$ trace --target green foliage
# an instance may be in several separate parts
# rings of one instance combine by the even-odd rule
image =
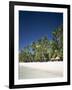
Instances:
[[[19,62],[45,62],[51,60],[51,58],[54,58],[59,57],[62,61],[63,59],[63,29],[61,25],[60,27],[54,30],[54,32],[52,32],[53,38],[52,40],[48,40],[47,36],[45,36],[36,41],[32,42],[32,44],[27,46],[26,48],[25,46],[23,50],[19,52]]]

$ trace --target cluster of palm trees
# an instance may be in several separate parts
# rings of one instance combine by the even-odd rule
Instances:
[[[19,52],[19,61],[22,62],[42,62],[51,61],[49,60],[54,59],[54,61],[56,57],[59,57],[59,60],[63,60],[63,26],[62,25],[56,29],[52,32],[52,40],[48,40],[48,38],[49,37],[45,36],[36,41],[32,42],[32,44],[25,47]]]

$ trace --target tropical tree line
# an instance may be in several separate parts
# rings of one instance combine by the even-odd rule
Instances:
[[[59,60],[63,60],[63,29],[62,24],[61,26],[55,29],[52,33],[52,40],[49,40],[47,36],[45,36],[37,40],[32,42],[32,44],[25,47],[19,52],[19,61],[22,62],[42,62],[51,61],[49,60],[54,59],[54,61],[57,56],[59,59]]]

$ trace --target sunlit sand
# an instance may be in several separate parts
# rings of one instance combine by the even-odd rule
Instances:
[[[23,79],[36,78],[48,78],[61,77],[63,76],[63,61],[55,61],[53,62],[31,62],[27,63],[29,62],[25,63],[19,63],[19,79]]]

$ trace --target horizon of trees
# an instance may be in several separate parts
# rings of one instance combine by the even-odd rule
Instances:
[[[63,61],[63,27],[61,24],[61,26],[55,29],[52,33],[52,40],[49,40],[47,36],[44,36],[37,40],[32,42],[33,43],[23,48],[19,53],[19,62],[46,62],[51,60],[51,58],[54,58],[59,57],[61,61],[62,59]]]

